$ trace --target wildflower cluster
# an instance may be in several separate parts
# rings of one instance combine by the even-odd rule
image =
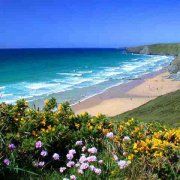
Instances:
[[[12,177],[16,172],[18,177],[22,173],[41,176],[52,174],[56,174],[57,179],[69,179],[73,180],[78,179],[105,179],[110,178],[118,179],[120,176],[123,179],[143,179],[145,176],[148,179],[158,178],[171,179],[176,179],[178,172],[178,164],[180,136],[180,129],[176,128],[169,128],[157,123],[146,123],[131,119],[126,121],[116,122],[100,114],[94,118],[87,113],[76,115],[72,110],[69,103],[64,103],[57,106],[55,99],[51,99],[46,101],[43,109],[30,108],[25,100],[20,100],[14,105],[8,105],[4,103],[0,104],[0,135],[1,139],[0,144],[0,176]]]
[[[143,166],[147,165],[147,168],[153,172],[157,172],[165,177],[176,173],[178,170],[177,164],[178,160],[180,137],[180,129],[170,129],[163,126],[157,123],[147,123],[139,122],[131,118],[130,120],[119,123],[117,123],[114,132],[107,133],[106,138],[108,139],[107,143],[109,148],[109,152],[113,152],[113,157],[117,162],[121,169],[122,169],[133,163],[137,162]],[[118,155],[122,159],[118,162]],[[172,171],[169,173],[170,166]],[[111,143],[111,146],[108,144]]]
[[[92,144],[96,145],[98,148],[102,149],[102,140],[104,136],[103,132],[100,128],[105,129],[111,126],[106,117],[101,115],[96,117],[92,117],[87,113],[76,115],[74,113],[70,107],[69,103],[63,103],[57,106],[56,100],[52,98],[52,99],[45,101],[45,107],[41,110],[34,108],[30,108],[25,100],[20,100],[14,105],[9,105],[4,103],[0,104],[0,127],[1,131],[0,134],[1,138],[0,145],[0,155],[1,163],[0,168],[2,165],[2,173],[6,168],[6,172],[10,173],[6,166],[12,165],[15,169],[24,167],[33,171],[38,171],[32,168],[32,164],[35,168],[37,167],[42,170],[47,169],[58,169],[59,163],[64,164],[66,154],[69,148],[70,148],[74,145],[75,141],[77,145],[82,145],[82,141],[76,141],[81,138],[89,147]],[[87,125],[92,123],[96,127],[91,130],[87,128]],[[67,154],[67,158],[70,159],[76,154],[70,153]],[[84,152],[86,151],[84,147],[82,147]],[[75,155],[79,156],[79,153]]]
[[[66,156],[67,160],[66,166],[62,167],[59,168],[59,172],[65,175],[67,180],[68,178],[66,174],[71,174],[72,171],[75,174],[69,175],[71,180],[72,179],[76,179],[79,176],[81,176],[88,173],[89,174],[93,173],[97,175],[100,175],[102,171],[102,170],[98,167],[103,165],[103,160],[98,160],[97,156],[98,154],[97,148],[93,147],[87,148],[83,142],[82,141],[78,141],[74,144],[76,144],[77,151],[81,152],[80,153],[79,158],[75,158],[77,157],[75,156],[77,153],[75,149],[73,149],[69,150]]]

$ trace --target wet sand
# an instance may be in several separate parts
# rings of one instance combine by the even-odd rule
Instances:
[[[171,79],[168,78],[169,74],[168,72],[164,70],[160,70],[160,71],[146,75],[143,76],[139,79],[134,80],[128,83],[122,84],[111,88],[102,93],[89,98],[78,103],[74,105],[72,105],[73,110],[77,113],[87,112],[91,114],[92,115],[97,115],[99,112],[108,116],[114,116],[133,109],[142,105],[151,100],[156,98],[157,97],[177,90],[180,89],[180,81],[175,81]]]

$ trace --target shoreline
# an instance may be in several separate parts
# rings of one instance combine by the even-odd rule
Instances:
[[[105,88],[99,92],[92,94],[85,96],[87,95],[82,95],[77,99],[71,98],[68,100],[62,100],[62,93],[68,93],[72,90],[68,90],[64,92],[63,91],[61,92],[49,94],[40,98],[29,101],[30,106],[33,107],[37,107],[41,109],[43,108],[44,104],[44,100],[53,97],[56,99],[58,104],[63,102],[66,101],[70,102],[70,104],[72,108],[75,112],[76,113],[82,112],[82,110],[87,110],[85,109],[91,108],[96,105],[102,103],[103,100],[107,100],[115,98],[121,98],[126,97],[127,99],[127,94],[126,96],[125,92],[130,90],[130,89],[134,88],[142,83],[147,79],[151,78],[163,72],[167,71],[167,66],[165,66],[160,69],[160,70],[141,75],[137,78],[133,79],[129,79],[128,78],[126,82],[117,83],[111,86]],[[86,93],[87,92],[89,87],[85,87],[81,89]],[[78,94],[79,88],[75,88],[74,91],[75,95],[77,92]],[[96,85],[91,86],[95,88],[97,89]],[[174,61],[175,57],[174,58],[172,61]],[[107,94],[109,93],[110,95]]]
[[[161,73],[166,71],[164,67],[163,69],[153,72],[146,74],[141,75],[141,76],[136,79],[132,79],[126,82],[117,84],[107,88],[103,91],[99,93],[91,95],[92,96],[86,97],[78,102],[76,102],[70,105],[73,107],[77,106],[79,103],[79,102],[81,103],[88,100],[92,98],[95,98],[101,95],[103,95],[107,93],[108,91],[115,90],[117,87],[118,89],[122,88],[120,92],[123,93],[124,90],[131,90],[129,89],[133,88],[139,84],[140,84],[146,79],[151,78],[149,77],[154,77],[159,74],[161,74]]]
[[[156,75],[161,73],[165,71],[166,71],[166,67],[163,67],[163,68],[157,71],[151,72],[147,74],[143,74],[137,78],[133,79],[128,79],[127,82],[119,83],[116,84],[106,88],[102,91],[98,93],[93,94],[89,96],[80,96],[83,98],[75,101],[76,102],[68,101],[73,109],[75,106],[75,112],[76,110],[76,106],[80,106],[78,104],[85,101],[89,101],[89,99],[93,98],[97,98],[95,97],[102,95],[112,89],[116,89],[118,87],[119,90],[119,87],[122,87],[122,91],[127,90],[134,87],[140,83],[145,79],[156,76]],[[65,101],[60,102],[62,101],[59,100],[62,99],[58,96],[63,92],[59,92],[57,93],[49,94],[41,98],[36,99],[29,101],[30,106],[42,109],[44,105],[44,101],[49,98],[54,97],[57,101],[58,104],[63,102]],[[77,88],[73,90],[78,92],[79,88]],[[92,85],[95,87],[98,85]],[[82,89],[85,89],[89,87],[86,87]],[[69,92],[69,89],[68,91],[65,92]],[[90,107],[92,105],[91,103]],[[95,105],[97,104],[92,104]]]
[[[108,116],[114,116],[133,109],[138,107],[157,97],[174,91],[180,89],[180,81],[175,81],[171,79],[169,79],[169,74],[168,72],[165,68],[158,71],[143,75],[138,79],[133,80],[129,82],[117,85],[109,88],[103,92],[90,97],[83,100],[78,103],[73,104],[72,107],[76,114],[81,113],[86,111],[92,115],[97,115],[99,112]]]

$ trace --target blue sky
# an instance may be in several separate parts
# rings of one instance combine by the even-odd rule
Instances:
[[[180,42],[180,0],[0,0],[0,48],[18,48],[61,47],[59,48],[68,47],[117,47],[130,46],[163,42]]]

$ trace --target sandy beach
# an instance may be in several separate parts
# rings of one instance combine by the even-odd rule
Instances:
[[[130,82],[113,87],[100,94],[94,96],[78,103],[72,106],[73,110],[77,113],[87,112],[91,114],[92,115],[97,115],[99,112],[108,116],[114,116],[133,109],[140,106],[157,97],[177,90],[180,89],[180,81],[175,81],[171,79],[168,78],[169,74],[169,72],[162,70],[157,72],[150,74],[142,76],[140,79],[134,80]]]

